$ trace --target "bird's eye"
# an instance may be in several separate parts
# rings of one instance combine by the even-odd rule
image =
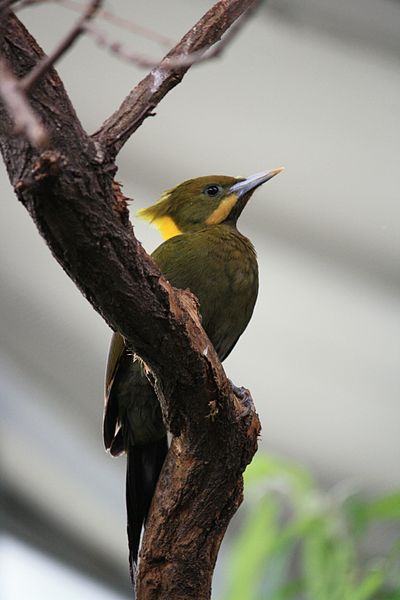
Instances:
[[[207,195],[213,197],[217,195],[220,191],[221,187],[217,185],[209,185],[204,190]]]

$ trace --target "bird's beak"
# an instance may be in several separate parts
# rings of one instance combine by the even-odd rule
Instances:
[[[269,171],[258,173],[251,176],[232,185],[229,191],[235,194],[239,197],[242,196],[250,191],[254,191],[258,187],[266,182],[284,170],[284,167],[279,167]]]

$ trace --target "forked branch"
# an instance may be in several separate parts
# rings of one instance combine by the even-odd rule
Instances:
[[[164,410],[168,427],[175,437],[157,489],[144,539],[138,578],[137,600],[206,599],[210,597],[211,579],[219,547],[227,526],[242,498],[242,473],[256,450],[260,425],[254,409],[245,414],[200,323],[196,303],[190,293],[174,290],[165,279],[134,237],[132,229],[115,206],[114,157],[150,111],[182,79],[190,64],[171,66],[169,60],[209,49],[241,14],[254,3],[249,0],[221,0],[191,29],[181,41],[133,91],[93,138],[84,133],[60,79],[50,64],[35,79],[30,94],[31,108],[50,135],[50,148],[42,155],[23,137],[13,135],[12,121],[4,99],[0,103],[0,146],[10,178],[20,200],[29,212],[53,254],[92,305],[146,362],[156,376],[158,394]],[[27,81],[36,64],[45,64],[42,50],[14,15],[9,15],[0,50],[0,58],[7,63],[15,78]]]

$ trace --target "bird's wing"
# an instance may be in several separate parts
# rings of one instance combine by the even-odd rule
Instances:
[[[103,438],[106,449],[110,449],[113,443],[114,439],[118,433],[117,429],[118,423],[118,403],[115,397],[111,394],[112,386],[121,359],[126,349],[123,337],[118,332],[114,332],[111,340],[107,362],[105,382],[105,402],[103,428]]]
[[[112,385],[119,362],[125,350],[125,343],[123,338],[118,332],[114,332],[111,339],[108,356],[106,369],[105,384],[105,393],[106,398]]]

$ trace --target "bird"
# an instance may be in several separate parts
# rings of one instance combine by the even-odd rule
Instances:
[[[221,361],[225,360],[250,321],[258,294],[258,267],[255,249],[250,240],[239,232],[236,222],[256,189],[282,171],[283,166],[245,178],[217,175],[198,177],[184,182],[165,192],[156,203],[138,212],[138,216],[155,225],[165,240],[151,255],[166,279],[176,288],[188,289],[197,297],[203,326]],[[117,330],[112,336],[106,369],[103,432],[105,448],[114,456],[127,453],[126,493],[127,524],[130,576],[134,582],[142,529],[145,523],[160,472],[168,450],[167,433],[156,394],[146,375],[146,366],[141,359],[128,349],[122,336]]]

